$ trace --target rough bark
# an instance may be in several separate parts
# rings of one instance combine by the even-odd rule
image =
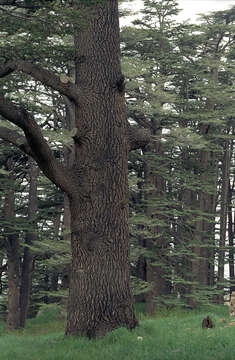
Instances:
[[[118,89],[118,82],[122,76],[119,59],[119,38],[117,8],[117,1],[110,1],[108,6],[97,6],[96,15],[86,31],[79,34],[75,40],[76,48],[79,55],[76,64],[76,82],[88,92],[86,103],[81,103],[76,118],[76,123],[80,137],[75,146],[76,165],[80,170],[75,174],[78,187],[76,196],[72,197],[70,206],[71,214],[72,262],[70,287],[68,305],[68,321],[66,334],[77,334],[92,337],[99,337],[120,326],[135,327],[137,323],[134,313],[131,293],[129,286],[128,204],[127,162],[128,156],[128,141],[127,137],[128,129],[123,90]]]

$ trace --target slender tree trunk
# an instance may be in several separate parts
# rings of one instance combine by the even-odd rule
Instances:
[[[171,286],[169,281],[167,278],[168,273],[167,258],[166,252],[167,254],[168,243],[165,235],[166,231],[165,227],[152,224],[148,229],[149,235],[146,241],[146,247],[150,254],[156,254],[146,257],[146,279],[152,288],[146,295],[146,311],[150,314],[156,310],[156,301],[158,297],[165,296],[169,294],[171,290]],[[146,215],[150,221],[161,221],[166,222],[166,217],[160,212],[165,211],[159,205],[161,201],[164,197],[166,192],[166,182],[162,175],[157,172],[156,164],[153,164],[153,156],[163,156],[163,148],[160,141],[155,141],[147,147],[147,151],[145,165],[145,188],[146,186],[145,197],[146,205],[145,209]],[[156,131],[152,128],[153,135],[161,136],[162,129]]]
[[[70,205],[68,195],[64,193],[64,206],[63,229],[63,234],[64,240],[68,241],[68,243],[71,243],[71,222]],[[65,97],[66,110],[65,123],[65,128],[71,131],[73,129],[76,127],[76,119],[75,108],[74,104]],[[74,145],[69,148],[65,147],[64,150],[64,162],[68,168],[72,168],[74,164],[75,158],[75,149]],[[69,287],[71,264],[67,262],[63,268],[61,282],[62,280],[61,288],[66,291]],[[69,70],[69,75],[71,72]],[[64,298],[63,300],[62,302],[64,302]]]
[[[235,184],[235,177],[233,177],[232,184],[230,179],[229,178],[228,185],[228,228],[229,250],[229,266],[230,288],[230,293],[231,295],[234,290],[235,292],[235,279],[234,260],[234,247],[235,225],[235,211],[233,214],[233,208],[234,208],[232,203],[233,199],[233,195]],[[231,161],[233,161],[233,166],[234,164],[234,157],[233,153],[234,147],[234,142],[235,141],[231,140],[231,145],[230,149],[231,155]],[[234,129],[232,129],[232,133],[234,136]]]
[[[7,314],[7,330],[12,330],[16,329],[20,327],[20,264],[19,243],[19,239],[15,229],[14,230],[15,218],[15,203],[14,184],[14,180],[10,174],[9,188],[6,193],[5,198],[5,205],[4,209],[6,225],[5,228],[5,245],[7,250],[8,276],[8,291]],[[10,171],[12,168],[13,164],[12,163],[7,167]]]
[[[229,180],[228,197],[228,229],[229,249],[229,268],[230,288],[231,295],[234,290],[235,292],[235,273],[234,268],[235,264],[234,263],[234,234],[235,236],[234,228],[233,224],[235,223],[235,219],[233,222],[232,200],[232,195],[234,188],[235,183],[234,179],[233,182],[232,187]]]
[[[69,200],[67,194],[64,194],[64,207],[63,226],[64,240],[68,241],[68,243],[71,243],[71,218]],[[71,267],[71,263],[66,263],[68,264],[64,264],[62,272],[61,281],[61,286],[62,290],[65,290],[69,288],[70,276]]]
[[[227,229],[227,221],[228,199],[229,176],[230,164],[230,155],[229,142],[228,139],[225,143],[224,155],[222,162],[222,183],[221,190],[220,213],[220,235],[219,246],[218,269],[218,289],[223,292],[224,288],[224,276],[225,254],[226,237]],[[223,304],[224,302],[224,293],[218,296],[218,303]]]
[[[3,265],[4,257],[2,257],[4,256],[0,257],[0,295],[2,294],[3,290],[3,275],[4,277],[3,273],[5,273],[7,269],[7,264]]]
[[[49,304],[49,301],[48,292],[50,288],[49,283],[49,275],[47,272],[44,276],[43,281],[43,289],[45,293],[45,295],[43,297],[43,301],[45,304]]]
[[[21,273],[20,299],[20,327],[24,327],[25,326],[25,322],[28,314],[30,303],[30,299],[32,284],[32,278],[34,265],[34,261],[33,256],[29,248],[25,248],[24,251]],[[26,241],[31,243],[31,245],[33,240],[31,236],[28,237],[26,234]]]
[[[19,298],[20,296],[19,291],[20,287],[19,264],[19,259],[16,259],[19,255],[17,251],[13,251],[17,249],[14,249],[11,253],[11,255],[8,251],[8,292],[7,315],[7,330],[11,330],[18,329],[20,326],[20,309]]]
[[[53,233],[54,241],[55,243],[59,241],[59,235],[61,223],[61,208],[58,208],[57,211],[54,216],[54,229]],[[50,275],[50,291],[55,291],[55,293],[58,289],[59,274],[58,269],[52,269],[52,271]],[[51,300],[50,298],[50,302],[58,302],[59,300],[60,299],[56,296],[53,296]]]
[[[195,280],[199,282],[200,284],[205,286],[209,285],[210,279],[210,261],[209,257],[210,253],[209,248],[213,240],[212,228],[210,224],[211,218],[206,219],[206,217],[202,218],[202,214],[200,214],[201,219],[196,223],[196,237],[197,245],[195,248],[195,253],[198,258],[193,264],[193,272],[195,275]],[[200,179],[202,188],[198,195],[199,199],[199,211],[207,216],[212,217],[214,208],[212,208],[211,195],[204,187],[211,186],[215,186],[215,194],[216,192],[216,182],[214,181],[216,174],[215,175],[216,163],[217,161],[214,153],[209,150],[201,150],[199,154],[199,159],[201,167],[200,172]],[[214,129],[210,124],[202,123],[200,126],[200,134],[206,138],[213,134]],[[211,66],[211,75],[209,80],[212,88],[218,83],[218,71],[217,67]],[[212,95],[207,97],[205,111],[214,112],[216,101]],[[215,53],[212,57],[213,60],[217,59],[217,54]],[[205,244],[209,244],[208,248]]]
[[[214,230],[213,221],[215,218],[215,197],[217,185],[217,175],[216,171],[217,167],[217,160],[214,153],[202,150],[200,153],[201,172],[200,177],[201,189],[198,193],[198,203],[199,201],[198,209],[199,213],[195,213],[199,218],[196,223],[196,228],[195,239],[196,245],[194,249],[194,256],[195,258],[192,263],[192,271],[194,284],[193,288],[194,290],[201,289],[208,290],[213,280],[212,271],[214,267],[214,253],[213,248],[215,244],[214,241]],[[214,188],[214,193],[207,191],[206,187]],[[192,302],[196,305],[198,299],[194,298]]]
[[[195,176],[195,169],[191,165],[191,155],[189,149],[183,149],[181,154],[182,164],[184,171],[187,175],[188,182],[186,182],[185,187],[179,195],[179,202],[181,205],[181,211],[187,213],[181,217],[183,218],[176,219],[176,227],[175,232],[176,236],[176,240],[174,244],[175,251],[179,254],[175,259],[175,273],[177,278],[182,280],[178,280],[175,286],[177,294],[180,294],[180,297],[185,303],[187,307],[194,308],[198,307],[192,294],[193,288],[192,284],[194,279],[193,278],[192,265],[195,260],[193,256],[188,256],[192,251],[192,241],[195,237],[195,229],[192,225],[193,221],[193,212],[198,206],[198,201],[196,191],[191,189],[191,178]],[[187,123],[183,125],[186,127]]]
[[[214,194],[211,194],[210,197],[211,221],[211,222],[208,226],[208,230],[211,235],[211,241],[210,243],[211,247],[208,252],[209,254],[209,270],[208,285],[210,286],[214,286],[215,284],[215,267],[216,247],[216,231],[215,227],[216,223],[216,215],[217,199],[217,195],[215,191]],[[215,190],[217,188],[218,174],[218,161],[216,164],[216,169],[214,182],[214,186]]]
[[[216,178],[217,161],[216,154],[208,150],[201,150],[199,154],[200,168],[200,181],[202,187],[198,194],[199,202],[198,210],[200,211],[199,219],[196,223],[196,237],[195,237],[197,244],[195,247],[195,251],[196,259],[193,263],[192,268],[195,282],[205,287],[209,287],[211,280],[211,266],[214,262],[214,253],[209,250],[214,244],[213,226],[211,226],[211,221],[213,220],[214,212],[214,207],[213,209],[214,202],[211,200],[216,192],[217,179]],[[210,124],[202,123],[200,125],[200,134],[206,138],[210,138],[211,134],[216,130]],[[207,97],[205,112],[214,112],[216,101],[212,95]],[[211,66],[211,72],[210,83],[213,88],[218,83],[218,68]],[[211,189],[214,185],[214,194],[212,194],[205,188],[209,186]],[[213,60],[217,59],[217,55],[216,53],[212,55]]]
[[[183,217],[182,222],[178,227],[177,232],[177,241],[175,245],[176,251],[179,249],[179,255],[176,259],[176,263],[175,268],[176,274],[182,279],[182,283],[177,285],[177,289],[181,297],[190,308],[197,308],[196,301],[192,295],[193,287],[192,285],[193,279],[192,265],[195,259],[188,255],[187,252],[191,253],[192,249],[191,241],[189,241],[195,237],[195,230],[188,225],[193,220],[187,212],[187,215]],[[189,208],[192,212],[197,206],[197,199],[195,191],[185,189],[182,195],[183,208],[187,210]],[[186,153],[181,154],[184,160],[185,171],[188,167],[188,157]]]
[[[20,326],[24,327],[28,312],[30,303],[30,296],[32,285],[32,276],[33,272],[34,258],[31,249],[28,247],[33,244],[37,238],[35,230],[35,221],[37,210],[37,180],[39,173],[39,169],[34,162],[30,157],[29,162],[29,166],[30,186],[29,190],[28,213],[28,220],[32,229],[26,233],[24,251],[22,265],[21,275],[20,298]]]
[[[134,312],[132,296],[129,285],[129,257],[128,202],[128,133],[128,125],[126,116],[123,80],[120,67],[120,61],[118,11],[118,1],[112,1],[95,6],[92,18],[88,20],[87,28],[78,34],[75,40],[75,45],[77,50],[76,69],[76,82],[87,95],[86,101],[80,103],[80,107],[76,111],[77,136],[75,140],[75,157],[74,180],[77,184],[77,193],[72,194],[70,198],[72,259],[71,276],[68,304],[68,318],[66,335],[80,335],[94,338],[102,336],[116,328],[123,326],[134,328],[137,324]]]
[[[58,284],[59,276],[58,272],[54,271],[56,272],[52,272],[51,279],[51,283],[50,290],[55,291],[59,290],[58,289]],[[57,300],[57,298],[53,299],[53,302],[56,302]]]

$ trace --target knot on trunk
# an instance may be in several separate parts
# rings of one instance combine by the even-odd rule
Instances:
[[[149,143],[151,139],[151,134],[149,129],[146,129],[134,127],[129,126],[128,131],[129,147],[130,151],[132,150],[141,149],[145,148]]]

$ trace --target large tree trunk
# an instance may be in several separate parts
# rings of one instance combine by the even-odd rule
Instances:
[[[72,265],[68,309],[68,320],[66,334],[77,334],[93,337],[101,336],[118,327],[125,326],[131,329],[137,325],[130,288],[129,273],[128,188],[128,151],[143,147],[151,140],[148,132],[137,131],[128,125],[126,113],[124,91],[124,80],[120,66],[120,48],[118,10],[118,0],[106,0],[85,6],[83,1],[78,1],[78,16],[84,18],[84,27],[75,38],[75,59],[76,83],[58,76],[50,71],[30,62],[22,60],[10,61],[0,68],[0,77],[4,77],[15,71],[23,71],[65,96],[74,104],[75,126],[71,133],[75,144],[74,163],[69,167],[57,160],[44,137],[38,124],[28,111],[17,106],[0,94],[0,114],[24,131],[24,137],[14,131],[1,127],[1,136],[35,159],[43,173],[67,194],[70,204],[71,222]]]
[[[128,155],[128,141],[127,137],[128,127],[126,116],[123,81],[121,73],[119,55],[119,30],[117,1],[109,1],[108,4],[96,6],[92,17],[86,29],[78,34],[75,41],[77,51],[76,72],[76,82],[84,91],[87,95],[86,101],[81,103],[76,113],[76,121],[77,133],[75,151],[75,167],[74,176],[77,183],[77,192],[70,196],[71,224],[72,262],[68,309],[67,335],[75,334],[91,337],[103,336],[108,332],[121,326],[134,328],[137,323],[134,312],[132,296],[129,285],[129,266],[128,195],[127,167]]]

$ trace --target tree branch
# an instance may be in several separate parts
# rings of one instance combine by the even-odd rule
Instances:
[[[21,71],[26,74],[31,75],[34,79],[38,80],[44,84],[44,85],[48,86],[57,91],[63,95],[67,96],[69,99],[75,101],[73,102],[78,102],[78,98],[82,96],[82,93],[78,87],[67,79],[65,81],[51,71],[44,69],[39,66],[23,60],[18,60],[16,61],[9,61],[4,65],[0,67],[0,78],[4,77],[10,74],[15,71]]]
[[[5,118],[22,129],[24,131],[25,137],[27,141],[27,145],[25,145],[20,149],[27,153],[31,151],[32,152],[32,156],[36,161],[38,165],[45,175],[54,183],[64,191],[68,194],[71,194],[71,189],[73,186],[72,177],[69,169],[65,168],[54,156],[48,144],[41,133],[41,129],[34,119],[30,113],[23,109],[16,106],[9,100],[0,94],[0,114]],[[17,142],[17,137],[15,133],[7,134],[11,135],[12,143]],[[21,136],[20,140],[23,138]]]
[[[26,138],[25,137],[20,135],[17,131],[13,130],[11,130],[3,126],[0,126],[0,138],[14,145],[24,152],[28,155],[32,157],[34,157],[34,155],[30,147],[27,142]]]
[[[129,146],[129,150],[135,150],[141,148],[145,148],[151,140],[151,135],[150,131],[151,130],[134,127],[129,126],[128,130]]]
[[[26,9],[35,10],[40,8],[40,5],[37,5],[29,3],[23,3],[16,0],[0,0],[0,5],[3,6],[12,6],[18,8],[22,8]]]
[[[147,129],[151,129],[152,126],[150,122],[145,118],[144,114],[141,114],[140,112],[133,110],[128,112],[128,116],[130,116],[138,125]]]

